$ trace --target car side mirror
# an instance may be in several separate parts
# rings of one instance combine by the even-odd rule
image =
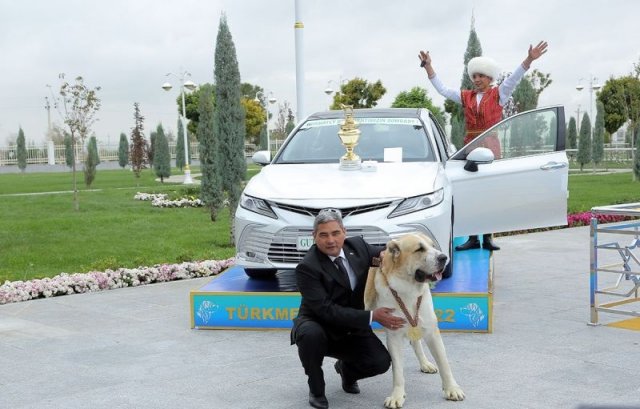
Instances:
[[[257,164],[261,166],[265,166],[269,164],[270,162],[270,152],[265,150],[266,151],[259,151],[255,152],[252,156],[252,161]]]
[[[467,156],[465,166],[464,164],[464,169],[470,172],[478,172],[478,164],[487,164],[492,162],[495,158],[493,153],[489,148],[479,147],[470,152]]]

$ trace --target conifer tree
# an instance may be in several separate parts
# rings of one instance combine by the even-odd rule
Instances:
[[[594,163],[594,172],[596,166],[603,160],[604,156],[604,106],[601,101],[597,101],[597,108],[596,117],[593,135],[592,145],[592,159]]]
[[[95,136],[91,136],[88,143],[87,152],[85,159],[84,168],[84,179],[86,187],[89,188],[95,179],[97,166],[99,163],[99,157],[98,153],[96,137]]]
[[[241,194],[242,184],[246,174],[246,162],[244,154],[245,129],[245,113],[241,103],[241,90],[240,74],[236,54],[235,46],[227,24],[227,17],[223,14],[220,19],[219,28],[216,42],[214,74],[216,87],[216,105],[214,111],[214,134],[220,139],[220,160],[223,173],[222,182],[223,188],[228,194],[230,215],[232,220]],[[233,243],[233,231],[234,227],[232,222],[231,231],[231,240]]]
[[[575,149],[577,145],[577,132],[576,119],[572,116],[569,121],[569,123],[567,132],[567,136],[568,148],[571,149]]]
[[[591,127],[589,115],[585,113],[582,118],[579,135],[579,142],[578,147],[577,160],[580,165],[580,170],[582,171],[585,164],[588,164],[591,160],[591,156],[592,152],[591,147]]]
[[[118,155],[119,166],[123,168],[129,163],[129,146],[126,134],[121,132],[120,137]]]
[[[201,181],[201,198],[209,208],[211,221],[216,221],[219,211],[222,206],[224,196],[222,182],[222,176],[221,161],[219,157],[220,144],[214,130],[214,98],[213,100],[214,87],[209,84],[201,86],[201,97],[199,101],[199,121],[197,127],[197,138],[200,145],[200,165],[202,174]]]
[[[143,131],[144,127],[144,118],[140,112],[139,103],[135,102],[134,105],[134,118],[135,124],[132,129],[130,141],[131,141],[130,148],[130,162],[136,178],[139,178],[142,170],[147,162],[146,141]]]
[[[170,177],[171,173],[170,155],[168,141],[161,124],[158,124],[155,134],[155,140],[153,144],[154,149],[153,158],[153,167],[156,175],[160,178],[162,183],[164,182],[164,178]]]
[[[177,127],[178,131],[176,143],[176,167],[182,171],[185,165],[184,139],[184,130],[182,120],[178,118],[178,123]]]
[[[27,164],[27,154],[25,136],[23,131],[20,126],[18,136],[16,141],[17,157],[18,168],[23,172],[25,171]]]
[[[155,149],[155,145],[157,133],[156,131],[151,131],[150,134],[149,141],[149,145],[147,151],[148,157],[148,161],[150,165],[154,165],[155,163],[154,159]]]

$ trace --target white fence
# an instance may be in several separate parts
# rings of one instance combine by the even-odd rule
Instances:
[[[27,164],[66,164],[66,159],[65,149],[64,145],[56,145],[51,142],[47,144],[27,146]],[[98,154],[101,162],[118,161],[118,145],[108,145],[102,144],[98,146]],[[0,166],[11,165],[17,165],[17,149],[15,145],[10,147],[0,147]],[[199,159],[199,143],[192,143],[190,146],[190,155],[191,159]],[[80,144],[75,146],[75,154],[77,163],[81,162],[84,155]],[[256,146],[251,144],[245,144],[245,155],[250,158],[256,150]],[[176,143],[169,143],[170,154],[172,159],[176,159]],[[272,148],[278,148],[281,142],[279,141],[271,141]]]

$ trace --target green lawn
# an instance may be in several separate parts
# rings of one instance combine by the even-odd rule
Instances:
[[[81,172],[78,173],[80,193],[80,212],[73,211],[71,188],[71,173],[0,174],[0,284],[6,280],[21,280],[55,275],[64,272],[70,273],[104,269],[208,259],[225,259],[234,255],[235,251],[229,241],[230,218],[227,210],[223,211],[216,223],[211,223],[208,211],[203,208],[171,209],[153,208],[150,203],[132,199],[136,192],[158,193],[163,192],[177,196],[194,192],[181,185],[163,184],[156,182],[150,169],[145,171],[138,180],[128,170],[103,170],[98,172],[96,179],[90,190],[85,189]],[[632,181],[631,173],[600,175],[585,174],[569,176],[569,213],[587,211],[593,206],[640,201],[640,183]],[[247,173],[248,179],[259,171],[259,167],[250,167]]]

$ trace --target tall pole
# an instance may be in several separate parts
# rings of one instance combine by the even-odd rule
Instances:
[[[183,121],[182,119],[184,142],[185,164],[184,172],[185,174],[183,184],[192,184],[194,183],[192,179],[189,164],[189,146],[186,121],[187,121],[186,112],[185,96],[184,85],[184,73],[181,78],[181,89],[182,109],[182,113]]]
[[[185,96],[185,89],[194,90],[198,87],[191,81],[185,81],[185,78],[191,74],[184,70],[179,77],[172,73],[167,73],[166,76],[172,75],[180,80],[180,88],[182,107],[182,119],[184,143],[184,150],[185,162],[184,171],[185,175],[183,183],[186,184],[193,184],[193,182],[189,165],[189,146],[186,121],[187,123]],[[172,87],[171,83],[165,82],[161,87],[166,91],[170,91]]]
[[[48,125],[47,140],[51,140],[51,127],[50,108],[51,108],[48,97],[45,96],[45,100],[46,104],[45,103],[45,108],[47,111]]]
[[[295,0],[295,44],[296,66],[296,82],[297,104],[296,121],[298,122],[305,118],[304,107],[304,77],[303,54],[303,31],[304,25],[301,20],[300,0]]]

